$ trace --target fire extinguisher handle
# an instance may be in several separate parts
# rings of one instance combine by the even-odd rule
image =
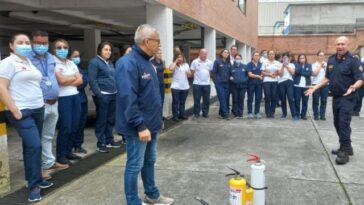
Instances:
[[[224,176],[237,176],[244,177],[244,175],[239,172],[239,171],[228,166],[226,167],[234,172],[232,173],[227,174]]]
[[[250,161],[255,162],[260,162],[260,160],[261,160],[259,155],[258,154],[248,153],[248,157],[249,156],[251,157],[246,161],[248,162],[252,162]]]

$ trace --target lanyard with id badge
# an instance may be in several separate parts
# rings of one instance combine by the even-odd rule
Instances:
[[[52,83],[48,75],[48,65],[46,61],[41,61],[42,69],[44,74],[43,79],[45,83],[46,86],[50,88],[52,85]]]

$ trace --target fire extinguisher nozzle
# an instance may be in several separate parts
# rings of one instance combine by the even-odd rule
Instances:
[[[199,201],[201,204],[205,205],[209,205],[209,203],[208,203],[199,197],[195,197],[195,200]]]

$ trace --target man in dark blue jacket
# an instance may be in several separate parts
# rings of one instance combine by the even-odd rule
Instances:
[[[174,200],[170,198],[162,196],[156,186],[154,178],[154,166],[157,155],[157,135],[162,123],[161,106],[161,100],[159,88],[159,83],[156,71],[149,60],[159,50],[160,42],[159,34],[156,29],[146,24],[139,26],[135,34],[135,44],[130,54],[119,59],[116,64],[116,84],[117,88],[116,109],[116,126],[117,132],[125,136],[126,142],[127,159],[124,178],[124,187],[127,203],[129,205],[143,205],[142,201],[138,196],[138,176],[141,171],[142,178],[146,195],[143,203],[150,204],[173,204]]]
[[[352,114],[356,101],[356,92],[363,84],[364,77],[363,74],[363,68],[360,64],[359,60],[354,58],[348,50],[349,39],[343,36],[336,39],[336,54],[329,57],[327,64],[327,68],[325,78],[319,83],[309,89],[304,93],[307,95],[311,94],[316,90],[330,82],[329,88],[333,96],[333,109],[334,125],[339,138],[340,147],[336,150],[332,150],[332,154],[337,155],[336,162],[338,164],[346,164],[349,160],[349,156],[353,155],[353,149],[351,145],[351,128],[350,126]]]

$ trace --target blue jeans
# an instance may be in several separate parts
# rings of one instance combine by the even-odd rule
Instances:
[[[248,114],[252,114],[253,113],[253,109],[252,106],[254,97],[255,97],[254,106],[255,104],[254,114],[256,114],[260,113],[260,105],[262,97],[262,84],[249,84],[248,87],[248,106],[247,104],[248,108]]]
[[[185,117],[184,112],[185,114],[185,105],[189,90],[184,90],[172,89],[172,108],[173,118]]]
[[[241,117],[243,116],[244,102],[245,96],[247,89],[247,87],[238,87],[234,84],[232,84],[231,89],[232,93],[233,101],[232,113],[237,117]]]
[[[73,144],[73,148],[78,148],[82,147],[82,145],[84,141],[84,129],[87,121],[88,111],[88,105],[87,100],[86,102],[82,102],[81,105],[80,119],[79,126],[77,130],[77,133]]]
[[[229,92],[229,83],[227,82],[216,82],[215,86],[217,94],[219,101],[220,106],[219,109],[219,115],[223,117],[228,117],[229,113],[228,106]]]
[[[25,172],[25,178],[28,184],[28,188],[29,190],[35,187],[42,182],[41,169],[41,155],[42,151],[41,142],[41,136],[43,124],[44,116],[44,107],[36,109],[25,109],[21,110],[22,115],[22,119],[19,120],[15,119],[11,112],[6,111],[6,116],[10,124],[14,126],[18,134],[22,139],[23,152],[23,156]]]
[[[57,160],[64,159],[72,153],[72,149],[79,125],[80,119],[80,113],[81,107],[80,102],[80,98],[78,94],[69,96],[59,97],[58,108],[59,117],[58,124],[58,128],[57,145],[56,150]]]
[[[309,96],[307,96],[303,93],[306,91],[306,88],[296,87],[294,87],[294,94],[295,112],[295,116],[298,117],[306,117],[307,111],[307,107]],[[302,101],[302,110],[300,109],[301,99]]]
[[[211,86],[209,85],[195,85],[194,83],[193,88],[194,107],[194,114],[195,116],[199,116],[200,115],[201,107],[201,96],[203,101],[202,106],[202,112],[204,117],[208,116],[209,110],[210,98]]]
[[[329,86],[327,85],[324,86],[314,92],[312,96],[313,96],[312,106],[313,110],[314,117],[319,117],[323,118],[325,117],[327,101],[329,89]],[[320,110],[319,107],[319,103],[320,105]]]
[[[127,203],[127,205],[141,205],[142,203],[141,199],[138,196],[138,176],[140,172],[142,178],[145,194],[150,198],[155,199],[160,196],[159,190],[156,186],[155,181],[155,170],[154,166],[157,158],[157,133],[152,133],[151,140],[147,143],[140,141],[138,136],[125,136],[126,140],[126,144],[127,158],[124,177],[124,187]]]
[[[292,117],[296,116],[295,115],[295,109],[293,91],[293,81],[291,80],[286,80],[280,83],[279,84],[279,89],[281,100],[282,117],[286,117],[287,115],[287,104],[286,100],[288,100],[288,102],[290,109]]]
[[[99,97],[93,96],[93,98],[96,108],[96,118],[95,133],[97,140],[97,145],[105,145],[113,142],[114,140],[113,131],[113,127],[115,123],[115,106],[116,94],[102,94]]]
[[[277,103],[277,96],[278,98],[277,89],[278,83],[276,82],[264,82],[263,84],[265,99],[265,112],[267,117],[273,117],[275,112],[275,110]]]

